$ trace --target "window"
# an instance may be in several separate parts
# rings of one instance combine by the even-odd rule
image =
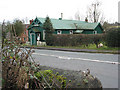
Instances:
[[[34,24],[34,26],[40,26],[38,24]]]
[[[41,37],[39,32],[38,34],[37,32],[37,41],[40,41],[40,37]]]
[[[97,34],[97,31],[93,31],[94,34]]]
[[[62,32],[63,31],[59,30],[58,29],[57,34],[62,34]]]
[[[73,34],[73,30],[70,30],[70,34]]]

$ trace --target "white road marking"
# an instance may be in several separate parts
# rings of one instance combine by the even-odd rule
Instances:
[[[80,60],[87,61],[98,62],[103,63],[116,64],[120,64],[119,62],[106,61],[100,60],[87,59],[83,58],[78,58],[68,57],[55,55],[42,54],[38,53],[32,53],[34,54],[42,56],[49,56],[61,59],[72,60]]]
[[[73,54],[71,53],[82,54],[88,54],[92,55],[99,54],[97,53],[92,53],[80,52],[69,52],[65,51],[67,52],[53,50],[45,50],[47,51],[56,52],[57,53],[61,52],[64,53],[68,53]],[[104,53],[104,56],[105,54],[108,55],[116,55],[114,54]],[[39,51],[46,51],[44,50],[36,50]],[[32,49],[35,50],[37,49]],[[103,54],[103,53],[99,53],[102,54]]]

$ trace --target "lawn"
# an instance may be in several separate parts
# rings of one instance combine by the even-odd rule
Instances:
[[[88,49],[101,50],[112,50],[116,51],[116,50],[120,49],[120,48],[115,47],[115,48],[105,46],[98,48],[97,49],[95,45],[89,45],[88,47],[84,46],[44,46],[42,47],[55,48],[64,48],[77,49]]]
[[[75,49],[91,49],[94,50],[92,49],[97,50],[108,50],[117,51],[119,48],[120,50],[120,48],[115,47],[113,48],[114,47],[109,47],[104,45],[103,47],[98,48],[97,49],[95,44],[91,44],[87,46],[81,45],[83,46],[42,46],[32,45],[34,46],[28,45],[23,45],[23,46],[36,47],[41,47],[54,48],[62,48]]]

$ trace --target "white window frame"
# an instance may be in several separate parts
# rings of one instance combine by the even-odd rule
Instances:
[[[94,34],[97,34],[97,31],[93,31]]]
[[[69,34],[73,34],[73,30],[68,31],[71,33]]]
[[[43,40],[45,40],[45,30],[43,30]]]
[[[36,22],[34,25],[35,26],[39,26]]]
[[[37,33],[37,41],[40,41],[41,37],[41,34],[39,33]]]
[[[61,30],[57,30],[57,34],[62,34],[62,31]]]

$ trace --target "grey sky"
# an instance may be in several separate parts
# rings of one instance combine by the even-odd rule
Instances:
[[[15,18],[26,19],[30,19],[34,18],[33,19],[37,16],[38,17],[46,17],[47,15],[51,18],[56,18],[56,19],[60,17],[60,13],[63,13],[63,18],[66,19],[73,19],[75,18],[75,14],[78,10],[79,12],[83,21],[86,16],[86,12],[88,7],[89,6],[96,0],[0,0],[0,22],[2,22],[5,18],[6,22],[8,20],[10,21],[14,19]],[[112,23],[118,21],[118,4],[119,0],[97,0],[101,2],[101,5],[99,9],[102,11],[105,18],[105,20],[106,20]]]

